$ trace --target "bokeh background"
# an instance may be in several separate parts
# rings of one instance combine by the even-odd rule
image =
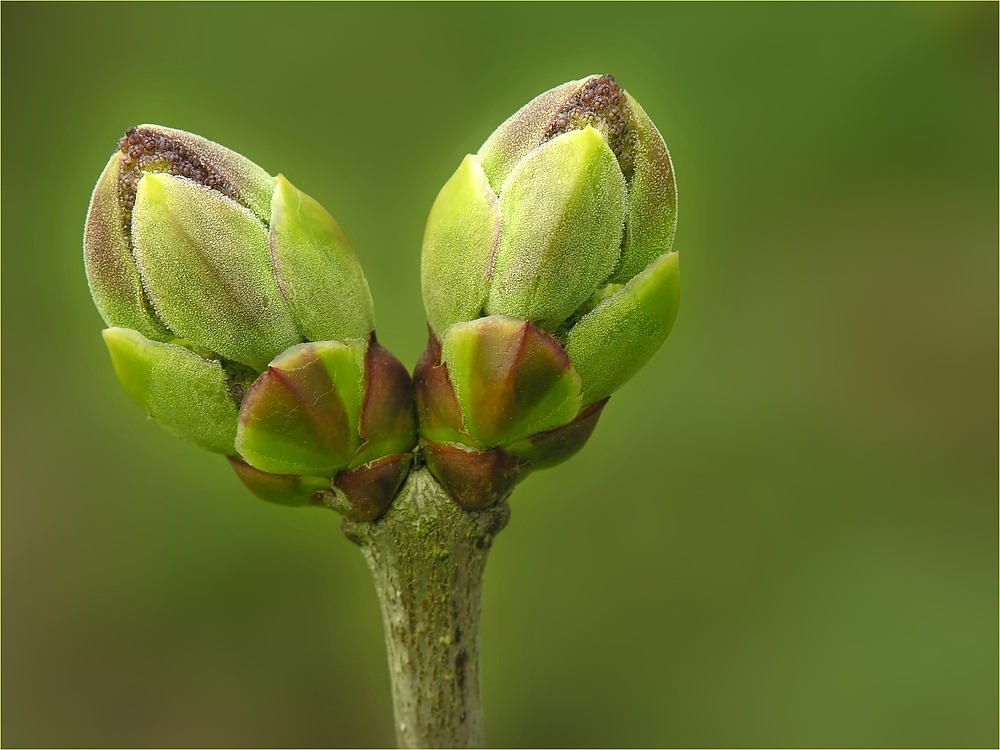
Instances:
[[[493,746],[996,746],[998,741],[997,4],[981,4],[60,5],[7,3],[2,7],[3,165],[2,743],[6,746],[379,746],[393,743],[389,686],[377,603],[360,553],[341,536],[333,512],[269,506],[246,493],[224,460],[177,441],[138,412],[115,382],[83,275],[81,236],[90,190],[124,128],[150,121],[198,132],[284,174],[331,210],[356,246],[375,298],[380,340],[412,367],[426,342],[417,270],[423,222],[439,187],[496,125],[537,93],[571,78],[609,71],[643,104],[671,147],[679,182],[683,300],[674,333],[648,367],[613,398],[591,443],[576,460],[530,478],[512,497],[513,519],[494,549],[486,576],[482,640],[487,739]]]

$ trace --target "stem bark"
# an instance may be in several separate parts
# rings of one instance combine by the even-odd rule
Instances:
[[[483,511],[469,512],[457,505],[424,467],[411,472],[389,510],[375,522],[342,521],[342,529],[348,538],[360,545],[373,576],[382,614],[392,687],[397,741],[401,748],[483,747],[483,717],[480,697],[479,650],[481,591],[486,559],[495,535],[505,527],[511,513],[506,502]]]

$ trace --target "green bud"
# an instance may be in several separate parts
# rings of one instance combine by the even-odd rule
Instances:
[[[118,145],[95,188],[87,218],[84,242],[86,268],[95,302],[109,326],[130,328],[155,341],[183,341],[184,345],[221,364],[225,370],[260,372],[283,350],[304,340],[340,340],[368,337],[373,328],[372,302],[360,266],[336,222],[315,202],[279,175],[276,179],[244,157],[196,135],[155,125],[129,129]]]
[[[638,274],[658,257],[671,250],[675,233],[677,204],[675,179],[671,160],[663,138],[638,102],[626,94],[628,116],[629,144],[632,153],[628,195],[628,207],[626,227],[619,265],[611,278],[613,282],[624,283]]]
[[[622,284],[637,274],[658,256],[671,249],[676,226],[676,188],[671,160],[662,137],[639,103],[617,85],[611,76],[591,76],[555,88],[535,98],[500,126],[484,144],[477,155],[489,177],[491,184],[499,191],[517,164],[532,150],[558,134],[590,125],[603,132],[616,156],[627,184],[627,201],[626,230],[622,239],[620,260],[610,280]]]
[[[575,96],[588,78],[563,84],[541,94],[524,106],[494,131],[480,149],[477,156],[489,176],[490,183],[499,189],[521,159],[546,139],[555,118]]]
[[[130,236],[124,229],[122,221],[122,187],[120,179],[122,154],[115,152],[100,177],[92,195],[85,228],[84,245],[86,270],[92,296],[102,316],[109,326],[129,328],[154,339],[165,340],[174,337],[153,310],[132,254]]]
[[[175,334],[223,357],[261,370],[275,354],[301,340],[295,322],[278,289],[271,265],[265,228],[252,212],[217,192],[186,179],[164,174],[148,174],[139,181],[132,221],[133,252],[147,291],[162,321]]]
[[[474,155],[468,156],[437,198],[428,219],[422,259],[422,283],[432,340],[414,375],[422,439],[432,472],[470,507],[497,501],[496,495],[469,500],[495,476],[508,476],[510,488],[528,470],[554,465],[580,449],[593,430],[609,395],[634,375],[664,341],[676,317],[678,298],[677,254],[671,251],[676,222],[676,192],[671,161],[662,137],[641,107],[608,76],[592,76],[557,87],[535,98],[500,126]]]
[[[157,126],[142,126],[128,130],[94,190],[85,233],[85,262],[95,302],[109,326],[129,327],[159,341],[180,338],[225,361],[240,363],[259,372],[281,351],[304,340],[338,340],[367,337],[374,327],[370,295],[359,264],[336,222],[313,200],[295,189],[284,177],[274,178],[244,157],[198,136]]]
[[[375,341],[372,302],[361,267],[337,223],[319,204],[280,175],[273,177],[240,155],[195,135],[156,126],[129,129],[101,176],[92,196],[84,237],[85,261],[93,298],[109,327],[105,334],[115,371],[126,392],[142,409],[176,435],[226,455],[244,484],[259,497],[284,504],[316,504],[332,507],[355,518],[373,518],[385,510],[406,474],[417,439],[411,380],[404,367]]]
[[[659,257],[670,252],[676,223],[676,192],[671,161],[662,138],[642,108],[608,76],[593,76],[555,88],[536,98],[497,129],[476,155],[468,156],[434,202],[425,234],[422,273],[424,299],[432,329],[440,338],[450,326],[488,315],[499,315],[529,321],[565,342],[569,331],[606,298],[613,296]],[[651,316],[660,315],[653,338],[662,343],[671,322],[661,311],[631,307],[638,318],[631,339],[648,335]],[[591,386],[582,372],[587,403],[597,391],[607,395],[607,381],[621,386],[637,369],[630,357],[615,375]],[[619,367],[615,357],[608,356],[607,369]]]

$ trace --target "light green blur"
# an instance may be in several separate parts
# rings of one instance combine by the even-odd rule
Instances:
[[[81,262],[81,236],[91,190],[124,128],[151,121],[197,133],[283,175],[335,217],[364,268],[377,312],[377,338],[411,369],[426,344],[419,253],[428,211],[459,163],[526,101],[555,85],[594,73],[612,73],[663,133],[676,169],[679,201],[675,248],[683,255],[683,300],[671,336],[641,371],[612,397],[589,444],[569,462],[531,476],[514,491],[511,523],[495,542],[485,580],[482,671],[487,743],[502,746],[995,746],[997,742],[997,10],[994,4],[518,4],[91,5],[3,4],[3,689],[0,739],[5,746],[381,746],[392,743],[390,695],[379,612],[366,565],[329,510],[275,506],[252,498],[223,459],[171,436],[136,409],[115,379]]]

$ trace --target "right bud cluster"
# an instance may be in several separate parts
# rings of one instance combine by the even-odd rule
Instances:
[[[678,257],[671,249],[676,222],[676,190],[671,160],[661,135],[636,101],[609,76],[591,76],[542,93],[502,124],[474,155],[467,156],[437,197],[426,226],[422,258],[422,284],[431,340],[414,373],[421,442],[429,469],[463,508],[482,509],[498,502],[531,470],[551,467],[576,453],[590,436],[609,396],[637,372],[666,339],[675,318],[679,300]]]

